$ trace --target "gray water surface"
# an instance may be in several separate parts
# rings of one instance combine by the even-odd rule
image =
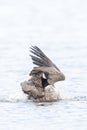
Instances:
[[[56,0],[46,0],[42,1],[38,0],[14,0],[16,1],[8,0],[9,1],[4,0],[0,0],[0,130],[61,130],[87,130],[87,1],[85,0],[81,1],[77,0],[60,0],[62,1]],[[29,56],[29,47],[32,45],[36,45],[40,47],[46,54],[59,68],[66,76],[66,80],[63,82],[59,82],[55,84],[56,89],[60,92],[61,99],[57,102],[49,103],[34,103],[27,100],[27,96],[22,92],[20,84],[23,80],[28,80],[29,76],[29,73],[34,65],[33,65],[31,60]]]

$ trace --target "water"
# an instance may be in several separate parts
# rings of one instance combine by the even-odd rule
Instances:
[[[19,0],[12,1],[0,0],[0,130],[34,130],[66,130],[87,130],[87,79],[86,81],[87,75],[87,35],[86,37],[87,31],[87,1],[85,0],[81,1],[77,0],[69,1],[71,0],[60,0],[62,1],[56,0],[46,0],[42,1],[38,0],[27,1]],[[35,103],[28,101],[26,96],[21,89],[20,82],[28,79],[30,70],[32,69],[33,65],[29,56],[29,47],[32,45],[36,45],[40,47],[54,62],[66,76],[66,80],[64,82],[60,82],[55,84],[56,88],[60,93],[61,97],[60,101],[52,103]]]

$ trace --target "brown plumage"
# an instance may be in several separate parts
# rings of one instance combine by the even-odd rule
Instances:
[[[34,67],[30,73],[31,78],[29,80],[22,83],[21,82],[22,89],[24,93],[28,94],[29,98],[35,101],[54,101],[58,99],[58,96],[55,90],[54,83],[58,82],[59,81],[65,80],[65,76],[64,75],[51,60],[36,46],[32,46],[30,52],[34,55],[30,55],[34,64],[38,66],[36,67]]]

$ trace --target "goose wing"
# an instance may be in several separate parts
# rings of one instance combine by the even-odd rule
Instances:
[[[44,77],[42,78],[46,77],[48,83],[49,81],[49,84],[52,84],[58,81],[64,80],[65,78],[64,74],[60,71],[57,67],[44,53],[36,46],[32,46],[30,52],[34,55],[31,55],[32,60],[34,64],[38,66],[39,67],[34,67],[30,73],[31,76],[37,76],[39,78]]]
[[[34,55],[30,55],[34,64],[40,67],[44,66],[45,67],[53,67],[57,69],[59,71],[60,71],[54,63],[43,53],[41,49],[40,49],[36,46],[32,46],[30,52]]]

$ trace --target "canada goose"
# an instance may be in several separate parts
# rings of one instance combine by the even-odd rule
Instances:
[[[36,46],[32,46],[30,49],[30,52],[34,55],[30,55],[32,59],[33,63],[34,64],[38,66],[36,67],[34,67],[30,73],[31,78],[27,81],[25,81],[21,83],[22,89],[24,93],[28,94],[28,98],[34,101],[55,101],[59,99],[59,96],[55,89],[54,83],[58,82],[59,81],[65,80],[65,76],[64,75],[50,59]]]

